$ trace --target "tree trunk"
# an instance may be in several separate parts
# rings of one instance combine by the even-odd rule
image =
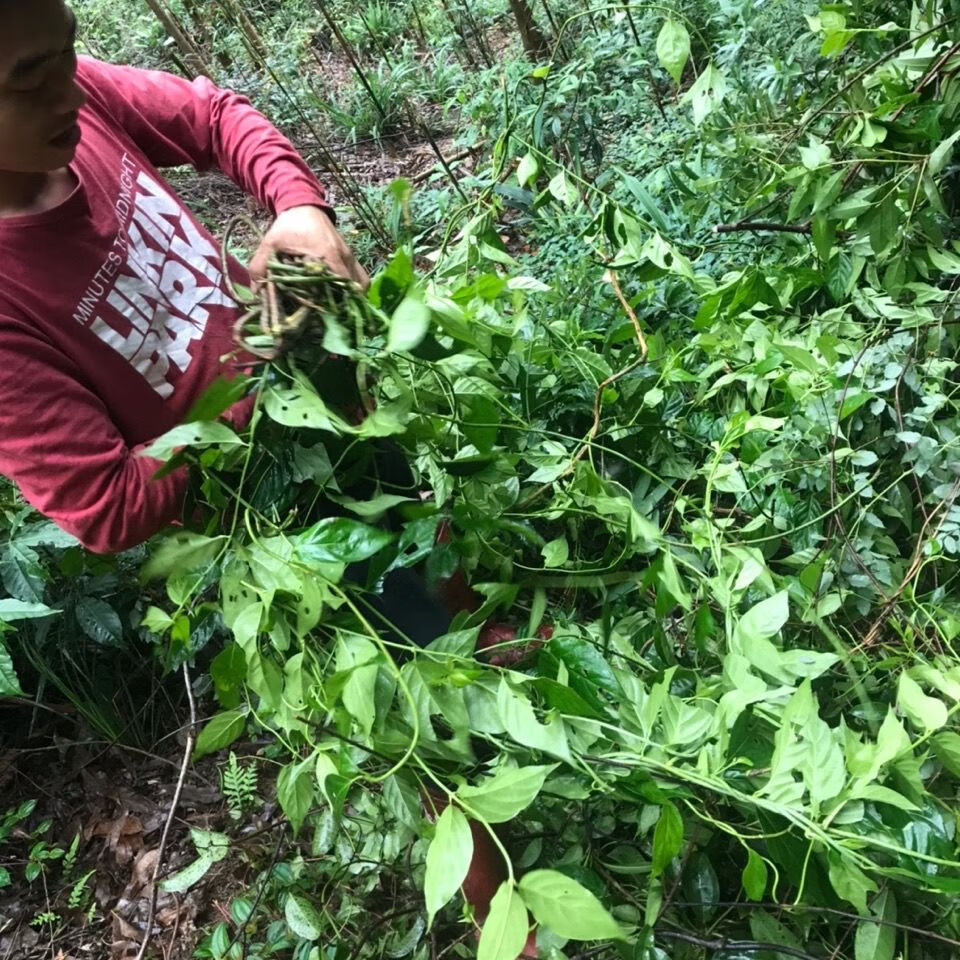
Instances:
[[[533,13],[527,0],[509,0],[509,4],[516,20],[524,49],[532,57],[538,59],[547,55],[549,48],[547,41],[535,22]]]

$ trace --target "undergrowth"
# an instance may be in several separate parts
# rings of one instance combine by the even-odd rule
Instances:
[[[393,243],[366,299],[299,263],[274,264],[278,309],[251,298],[247,338],[262,359],[251,376],[215,388],[193,421],[156,442],[152,455],[189,465],[194,479],[185,528],[151,545],[148,557],[108,561],[108,576],[29,512],[10,506],[0,617],[20,625],[4,639],[19,661],[35,640],[74,621],[93,642],[143,643],[163,669],[202,672],[219,710],[200,732],[197,755],[224,750],[253,735],[270,740],[260,757],[275,773],[258,781],[231,753],[222,783],[237,816],[272,789],[293,830],[197,951],[197,957],[516,957],[533,923],[542,957],[726,957],[951,958],[960,946],[957,792],[960,781],[960,606],[954,583],[960,536],[955,298],[960,252],[955,226],[960,44],[952,9],[937,5],[700,2],[579,12],[553,38],[556,61],[465,72],[456,100],[466,142],[484,144],[484,159],[447,188],[441,170],[423,192],[404,182],[368,194]],[[412,569],[437,592],[461,570],[476,594],[425,649],[380,619],[383,580]],[[459,896],[475,843],[473,820],[503,854],[503,877],[487,917]],[[388,13],[371,7],[365,55],[403,55]],[[195,829],[196,875],[231,854],[231,836]],[[242,392],[255,394],[257,414],[239,434],[216,418]],[[0,667],[7,693],[21,692],[11,659]]]

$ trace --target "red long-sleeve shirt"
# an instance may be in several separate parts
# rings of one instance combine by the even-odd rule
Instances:
[[[159,464],[136,454],[133,449],[174,427],[221,370],[220,358],[229,351],[238,308],[223,273],[219,245],[178,200],[157,169],[187,163],[201,170],[217,167],[276,214],[299,204],[326,205],[323,189],[290,144],[248,101],[201,78],[192,83],[168,74],[115,66],[81,57],[77,79],[90,97],[79,118],[83,137],[71,167],[79,183],[67,200],[44,213],[0,219],[0,472],[15,481],[28,501],[95,552],[116,552],[141,542],[178,516],[185,491],[183,474],[151,479]],[[248,281],[244,268],[234,261],[229,270],[235,282]]]

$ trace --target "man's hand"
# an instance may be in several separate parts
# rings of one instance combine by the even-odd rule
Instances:
[[[369,276],[356,260],[352,252],[339,234],[326,213],[317,206],[298,206],[286,210],[279,214],[271,227],[264,237],[249,266],[250,277],[257,283],[266,276],[268,262],[280,253],[287,253],[324,261],[333,272],[355,281],[365,290],[369,285]]]

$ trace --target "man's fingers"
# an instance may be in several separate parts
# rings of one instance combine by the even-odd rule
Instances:
[[[268,263],[273,251],[269,245],[261,243],[250,262],[248,266],[248,271],[253,282],[258,283],[266,278]]]

